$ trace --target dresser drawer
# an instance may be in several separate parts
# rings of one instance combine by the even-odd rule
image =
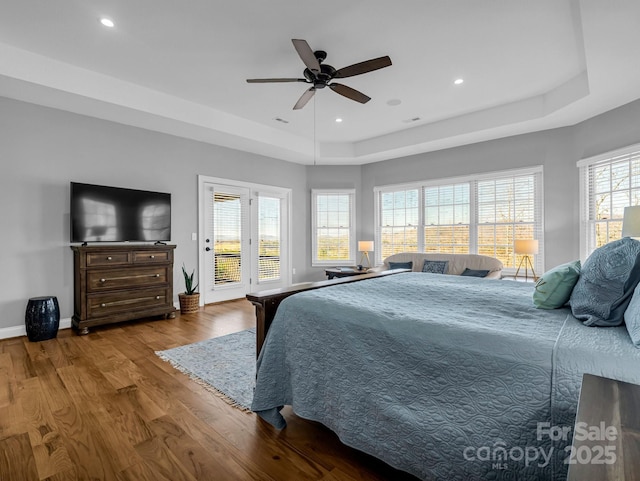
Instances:
[[[146,250],[141,251],[133,251],[133,264],[154,263],[166,263],[170,261],[170,257],[171,253],[165,250],[154,251]]]
[[[143,289],[127,292],[107,293],[91,295],[87,297],[87,311],[89,319],[125,312],[129,312],[167,305],[171,303],[169,288],[157,288],[155,289]]]
[[[116,265],[125,265],[131,262],[131,252],[105,252],[103,253],[88,253],[86,256],[86,263],[87,267],[111,266]]]
[[[143,287],[162,286],[167,283],[170,276],[169,267],[165,266],[153,266],[149,267],[140,267],[116,269],[98,269],[87,272],[87,292],[96,292],[117,289],[123,289],[135,287]]]

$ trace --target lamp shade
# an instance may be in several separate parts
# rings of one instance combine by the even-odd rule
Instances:
[[[369,252],[374,250],[374,241],[358,241],[358,251],[363,252]]]
[[[515,241],[515,254],[526,254],[530,255],[534,254],[538,254],[539,245],[538,240],[534,239],[520,239]]]
[[[624,212],[622,231],[622,237],[640,237],[640,206],[628,206],[630,207],[625,207]]]

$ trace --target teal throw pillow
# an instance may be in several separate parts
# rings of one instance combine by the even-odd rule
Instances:
[[[554,309],[562,307],[567,303],[576,284],[579,278],[581,265],[579,260],[560,265],[546,272],[538,279],[533,296],[533,302],[536,307],[542,309]]]

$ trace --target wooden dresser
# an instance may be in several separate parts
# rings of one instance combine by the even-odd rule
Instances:
[[[175,317],[175,308],[173,304],[173,257],[175,245],[100,245],[98,246],[70,246],[74,253],[74,314],[72,318],[72,326],[81,334],[87,334],[90,327],[128,320],[154,316]]]

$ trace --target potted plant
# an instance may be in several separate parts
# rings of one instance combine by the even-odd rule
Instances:
[[[182,268],[185,284],[185,292],[178,295],[180,304],[180,309],[181,313],[186,313],[197,312],[199,309],[199,293],[196,291],[199,284],[194,284],[194,278],[195,270],[190,274],[188,274],[183,264]]]

